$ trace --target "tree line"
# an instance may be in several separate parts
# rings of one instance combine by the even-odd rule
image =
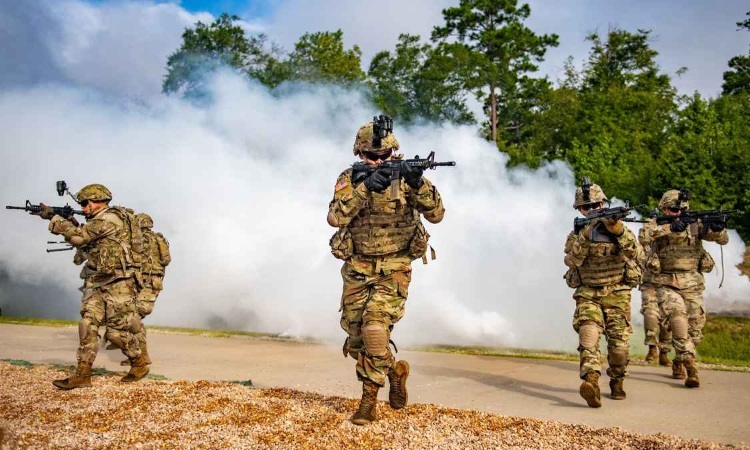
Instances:
[[[587,36],[590,47],[586,61],[579,69],[569,57],[563,78],[555,84],[536,72],[548,49],[559,44],[556,34],[537,34],[524,24],[532,12],[529,6],[513,0],[461,0],[458,6],[442,10],[444,23],[435,27],[427,41],[416,35],[400,34],[394,49],[377,52],[364,72],[359,46],[345,47],[342,30],[304,33],[289,53],[263,34],[246,34],[238,16],[223,14],[210,24],[199,22],[184,31],[182,45],[168,58],[163,93],[183,95],[199,101],[206,98],[205,76],[223,65],[283,95],[283,86],[289,83],[332,84],[363,90],[376,108],[406,125],[426,122],[476,125],[480,134],[509,156],[509,166],[524,165],[534,168],[553,160],[565,160],[579,177],[590,176],[610,194],[643,206],[643,214],[655,206],[664,190],[683,186],[693,191],[692,209],[737,209],[741,211],[733,223],[745,241],[750,240],[750,52],[731,58],[723,77],[722,93],[716,98],[705,98],[699,94],[679,95],[670,77],[656,63],[657,52],[650,45],[651,30],[613,28]],[[482,105],[483,117],[476,117],[467,103],[472,97]],[[750,31],[750,10],[745,20],[736,23],[740,32]]]

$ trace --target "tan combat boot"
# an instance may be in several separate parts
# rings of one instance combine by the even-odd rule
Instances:
[[[397,362],[390,370],[388,374],[389,386],[389,404],[394,409],[400,409],[406,406],[408,399],[408,394],[406,386],[406,380],[410,371],[410,367],[407,361],[402,360]]]
[[[609,383],[611,391],[611,398],[615,400],[622,400],[626,399],[626,394],[623,388],[623,379],[621,378],[619,379],[610,379]]]
[[[377,420],[377,397],[379,386],[371,381],[364,381],[362,396],[357,412],[350,418],[351,422],[357,425],[364,425]]]
[[[123,382],[135,382],[140,380],[148,374],[150,370],[147,364],[146,360],[143,355],[141,355],[130,362],[131,367],[129,373],[120,380]]]
[[[583,383],[580,385],[579,392],[582,398],[585,399],[589,407],[596,408],[601,407],[600,389],[598,383],[600,375],[598,372],[590,371],[585,374]]]
[[[672,379],[686,379],[686,373],[685,368],[681,362],[675,358],[672,362]]]
[[[660,350],[659,355],[658,361],[660,366],[670,366],[671,362],[668,356],[669,351]]]
[[[698,374],[698,371],[693,358],[689,358],[682,363],[687,369],[687,377],[685,381],[685,386],[689,388],[696,388],[700,386],[700,382]]]
[[[63,379],[53,381],[53,385],[64,390],[68,390],[85,387],[91,387],[91,369],[92,365],[88,363],[79,362],[73,376]]]
[[[645,358],[646,363],[651,363],[655,361],[657,359],[658,355],[658,351],[657,346],[653,345],[649,345],[649,349],[647,354]]]
[[[147,345],[148,344],[145,343],[141,344],[141,353],[144,358],[145,358],[146,362],[147,366],[148,365],[152,364],[152,360],[151,362],[148,352]],[[126,359],[120,362],[121,367],[122,366],[129,366],[130,364],[130,359]]]

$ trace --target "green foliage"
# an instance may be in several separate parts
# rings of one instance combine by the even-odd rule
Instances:
[[[745,365],[750,364],[750,318],[744,317],[733,317],[709,316],[706,324],[703,330],[704,338],[698,349],[700,361],[732,365]]]
[[[380,51],[371,61],[368,73],[368,84],[371,90],[374,103],[384,112],[404,123],[411,123],[420,119],[441,123],[445,122],[461,124],[474,122],[474,118],[465,103],[465,92],[456,74],[459,69],[460,61],[449,57],[427,44],[422,44],[419,37],[401,33],[393,55],[387,51]]]
[[[547,47],[559,45],[557,35],[537,35],[523,24],[532,12],[527,4],[522,4],[519,8],[517,0],[461,0],[459,6],[442,10],[446,26],[433,28],[432,39],[443,43],[441,48],[445,55],[463,62],[459,75],[465,89],[474,92],[477,98],[484,103],[488,121],[485,126],[486,134],[491,141],[499,141],[498,129],[508,130],[515,139],[520,138],[516,131],[525,125],[536,100],[547,85],[545,81],[533,80],[526,75],[537,70],[537,63],[543,60]],[[499,142],[502,149],[504,142]]]
[[[728,63],[730,70],[723,73],[723,78],[724,82],[722,88],[723,94],[727,95],[740,94],[738,93],[750,94],[750,50],[747,55],[741,55],[731,58]],[[739,29],[745,29],[750,31],[750,10],[745,15],[749,17],[745,21],[737,22]]]
[[[340,29],[334,32],[305,33],[295,45],[295,50],[289,56],[288,62],[290,79],[315,83],[335,83],[347,85],[355,84],[364,80],[365,74],[361,68],[361,51],[357,45],[348,50],[344,50],[343,33]]]

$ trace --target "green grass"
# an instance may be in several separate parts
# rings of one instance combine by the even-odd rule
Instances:
[[[25,360],[5,359],[0,359],[1,362],[6,362],[12,365],[21,366],[29,368],[38,366],[49,367],[50,369],[71,372],[73,372],[77,367],[72,365],[48,364],[36,364]],[[121,375],[123,371],[111,371],[101,367],[94,367],[92,370],[92,376],[102,376],[112,374]],[[145,378],[155,380],[169,380],[165,376],[158,374],[150,374]]]
[[[699,361],[709,363],[736,366],[750,366],[750,318],[743,317],[709,316],[706,325],[703,330],[704,338],[698,349]]]

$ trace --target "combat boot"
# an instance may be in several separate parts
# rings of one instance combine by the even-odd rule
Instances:
[[[148,352],[147,345],[146,343],[142,343],[141,346],[141,353],[144,357],[146,361],[147,366],[153,363],[150,359]],[[126,366],[130,365],[130,359],[126,359],[120,362],[121,367],[122,366]]]
[[[685,368],[681,362],[675,358],[672,362],[672,379],[686,379],[686,373]]]
[[[408,399],[408,394],[406,386],[406,380],[409,375],[410,367],[406,360],[396,361],[396,364],[392,367],[388,373],[389,387],[389,404],[394,409],[400,409],[406,406]]]
[[[626,394],[623,388],[623,379],[621,378],[619,379],[610,379],[609,383],[611,391],[611,398],[615,400],[622,400],[626,399]]]
[[[128,374],[121,379],[122,382],[134,382],[138,381],[143,378],[148,374],[150,370],[147,364],[146,360],[142,354],[136,358],[130,361],[131,368]]]
[[[377,420],[377,397],[379,386],[376,384],[368,380],[363,382],[363,388],[362,397],[357,412],[350,418],[351,422],[357,425],[364,425]]]
[[[658,361],[660,366],[670,366],[671,362],[668,356],[669,351],[660,350],[659,355]]]
[[[654,362],[657,358],[658,357],[658,353],[657,346],[653,345],[650,345],[649,348],[648,352],[645,358],[646,363],[650,363]]]
[[[600,389],[598,384],[600,375],[598,372],[590,371],[585,374],[584,380],[580,386],[579,391],[582,398],[585,399],[589,407],[596,408],[601,407]]]
[[[684,361],[683,364],[687,370],[687,377],[685,381],[685,386],[689,388],[696,388],[700,386],[700,382],[698,374],[698,371],[693,358],[691,358]]]
[[[79,362],[73,376],[63,379],[53,381],[53,385],[64,390],[68,390],[85,387],[91,387],[91,369],[92,365],[89,363]]]

